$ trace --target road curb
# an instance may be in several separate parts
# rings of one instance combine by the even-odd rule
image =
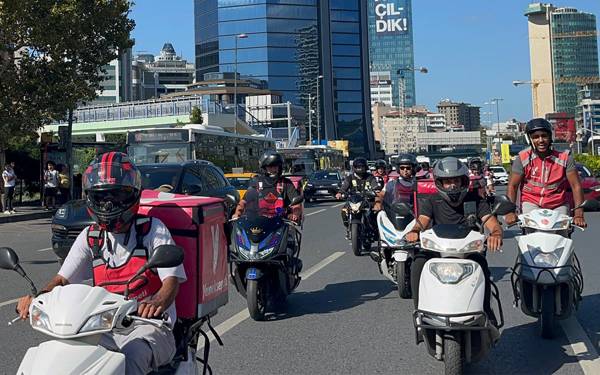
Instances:
[[[54,211],[42,211],[40,212],[29,213],[23,214],[18,214],[8,215],[0,217],[0,224],[6,223],[10,223],[23,221],[27,221],[46,218],[52,218]]]

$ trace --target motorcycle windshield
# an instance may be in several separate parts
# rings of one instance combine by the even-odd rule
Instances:
[[[275,231],[283,225],[282,217],[278,216],[273,217],[261,215],[256,210],[248,210],[245,216],[239,219],[237,224],[246,234],[252,243],[259,243],[264,240],[267,236]]]
[[[413,221],[414,217],[412,211],[412,207],[399,199],[391,204],[384,204],[384,211],[388,218],[397,231],[404,231],[408,225]]]

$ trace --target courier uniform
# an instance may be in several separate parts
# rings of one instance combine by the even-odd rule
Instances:
[[[91,278],[96,285],[101,286],[104,282],[126,278],[128,273],[137,271],[136,267],[143,263],[152,253],[152,249],[165,244],[175,244],[168,229],[159,219],[138,217],[127,233],[114,233],[102,231],[94,225],[83,230],[76,239],[64,263],[58,273],[72,284],[81,283]],[[101,345],[110,350],[122,352],[126,356],[128,373],[145,374],[169,362],[173,357],[176,350],[174,337],[171,331],[146,324],[137,326],[134,322],[130,331],[104,334],[100,342]],[[160,289],[163,280],[169,277],[176,277],[181,284],[187,279],[182,265],[171,268],[161,268],[143,273],[146,281],[139,284],[132,284],[130,297],[142,300],[149,298]],[[168,318],[167,323],[172,326],[177,318],[174,302],[166,311]],[[122,287],[107,286],[107,290],[116,293],[123,293]],[[137,230],[148,231],[145,235],[138,235]],[[152,368],[148,368],[148,363],[152,363]]]

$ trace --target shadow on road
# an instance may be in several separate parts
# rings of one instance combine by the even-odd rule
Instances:
[[[387,280],[357,280],[357,281],[329,284],[323,289],[315,291],[294,293],[288,297],[287,302],[285,307],[285,311],[277,312],[270,317],[271,320],[282,320],[295,317],[314,314],[326,314],[351,309],[364,303],[378,299],[385,296],[396,289],[394,285]]]
[[[596,350],[599,351],[598,343],[600,342],[600,321],[598,318],[598,311],[600,311],[600,294],[590,295],[584,296],[582,302],[581,300],[577,314],[577,318],[589,337],[591,342],[596,346]]]
[[[495,266],[497,267],[489,267],[491,275],[492,281],[496,283],[502,280],[505,281],[510,281],[510,276],[512,271],[510,267],[499,267]]]

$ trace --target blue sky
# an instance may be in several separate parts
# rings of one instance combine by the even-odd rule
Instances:
[[[415,54],[415,65],[428,67],[429,74],[417,74],[417,102],[433,110],[440,99],[448,98],[482,106],[482,112],[489,112],[489,107],[482,104],[492,98],[504,98],[500,103],[500,121],[514,118],[525,121],[531,117],[531,89],[526,86],[514,87],[511,81],[530,77],[527,31],[527,20],[523,13],[530,1],[522,0],[457,0],[451,1],[429,0],[413,0],[413,15]],[[189,60],[194,61],[194,33],[193,0],[138,0],[131,15],[137,24],[132,36],[136,39],[135,52],[145,51],[157,54],[165,41],[172,42],[177,52]],[[556,6],[568,6],[600,16],[600,0],[569,0],[552,2]],[[487,116],[482,114],[482,122],[487,121]]]

